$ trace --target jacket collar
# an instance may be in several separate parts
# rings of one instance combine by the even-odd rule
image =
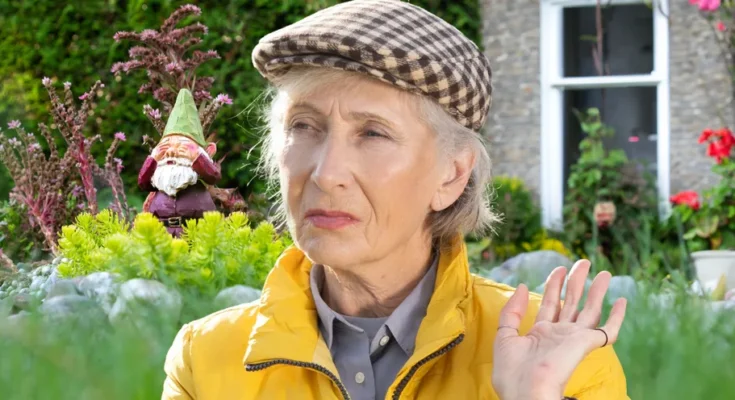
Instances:
[[[338,375],[328,348],[320,337],[317,312],[310,288],[310,271],[312,264],[298,248],[292,246],[282,254],[265,282],[255,323],[252,329],[244,359],[244,364],[257,364],[279,359],[318,364]],[[440,251],[435,288],[425,316],[418,331],[414,354],[405,365],[413,365],[464,332],[465,326],[465,316],[461,310],[470,299],[471,289],[471,279],[464,240],[459,234],[448,247]]]

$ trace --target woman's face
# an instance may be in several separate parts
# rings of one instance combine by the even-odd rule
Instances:
[[[281,143],[278,148],[281,188],[287,208],[289,226],[299,247],[314,262],[341,269],[381,259],[409,243],[426,240],[425,221],[437,200],[437,194],[448,169],[441,162],[434,133],[420,120],[417,108],[406,93],[378,82],[357,78],[349,78],[354,81],[328,85],[304,94],[291,93],[283,120],[284,136],[274,140]]]

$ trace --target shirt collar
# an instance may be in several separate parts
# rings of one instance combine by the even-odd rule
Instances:
[[[414,350],[417,334],[433,293],[437,274],[438,255],[433,253],[431,266],[416,286],[411,292],[392,313],[386,321],[385,324],[393,337],[405,353],[410,356]],[[323,299],[321,295],[324,279],[324,269],[322,265],[314,265],[310,272],[310,287],[320,324],[320,330],[328,347],[332,348],[335,329],[334,324],[340,322],[353,329],[353,325],[346,321],[343,316],[332,310]]]

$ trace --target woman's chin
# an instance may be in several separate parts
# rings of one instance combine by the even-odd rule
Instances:
[[[297,240],[297,245],[313,263],[335,267],[354,263],[361,258],[361,250],[354,239],[351,240],[346,237],[339,237],[342,235],[326,234],[317,234],[315,235],[307,235]]]

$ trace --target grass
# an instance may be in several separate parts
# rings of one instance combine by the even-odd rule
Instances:
[[[151,318],[139,329],[128,327],[117,329],[76,318],[61,323],[54,321],[50,324],[37,318],[31,318],[22,330],[5,325],[0,327],[0,389],[4,400],[53,399],[63,400],[70,399],[159,399],[163,378],[162,365],[167,350],[177,330],[177,326],[163,323],[164,319]],[[663,309],[650,303],[645,295],[631,303],[621,337],[615,347],[626,372],[630,398],[635,399],[735,399],[735,311],[722,313],[719,317],[706,309],[702,301],[680,291],[670,309]],[[189,319],[198,313],[206,313],[211,309],[208,304],[201,304],[196,312],[196,301],[189,299]]]

